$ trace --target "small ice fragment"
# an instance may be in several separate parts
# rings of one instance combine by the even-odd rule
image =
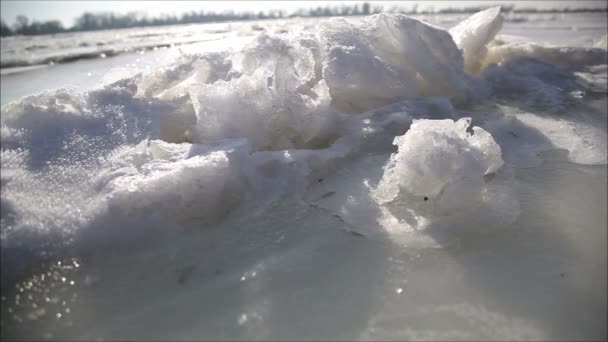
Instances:
[[[391,156],[375,194],[380,203],[390,202],[399,195],[431,198],[435,200],[440,211],[466,207],[476,202],[482,190],[484,182],[483,176],[496,171],[503,163],[500,147],[488,132],[478,127],[473,128],[474,135],[467,132],[471,122],[471,118],[463,118],[455,122],[451,120],[415,120],[405,135],[396,137],[393,143],[398,146],[398,152]]]
[[[469,72],[476,73],[479,69],[481,63],[487,52],[486,45],[492,40],[502,27],[503,20],[500,5],[480,12],[476,13],[449,30],[456,44],[463,50],[465,69]]]

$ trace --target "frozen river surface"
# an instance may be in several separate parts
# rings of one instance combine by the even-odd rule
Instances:
[[[52,36],[3,38],[1,61],[1,331],[3,340],[295,340],[605,340],[607,336],[607,62],[605,13],[513,15],[490,9],[475,15],[410,17],[388,14],[348,19],[299,19],[106,31]]]

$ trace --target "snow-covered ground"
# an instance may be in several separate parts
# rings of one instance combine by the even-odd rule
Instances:
[[[470,16],[428,16],[417,18],[388,14],[346,19],[300,19],[136,29],[2,39],[1,184],[1,330],[3,339],[144,340],[258,339],[423,340],[577,340],[606,339],[607,111],[606,13],[503,15],[495,8]]]

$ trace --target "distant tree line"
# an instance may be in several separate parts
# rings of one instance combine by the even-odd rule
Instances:
[[[18,16],[12,26],[7,25],[3,19],[0,24],[0,36],[23,35],[35,35],[111,29],[167,25],[201,23],[285,18],[298,17],[321,17],[366,15],[378,13],[383,11],[410,14],[437,14],[471,13],[486,9],[487,7],[476,7],[444,8],[436,11],[431,7],[420,11],[415,4],[408,10],[394,6],[390,8],[384,8],[379,5],[370,5],[370,3],[352,4],[354,5],[329,6],[306,9],[300,9],[288,15],[283,10],[274,10],[267,12],[250,13],[248,12],[240,13],[229,11],[221,13],[207,12],[203,10],[184,13],[180,16],[172,15],[165,15],[153,18],[149,18],[144,14],[133,12],[125,14],[103,13],[85,13],[76,19],[74,25],[70,28],[64,28],[60,21],[55,20],[43,22],[31,21],[24,15]],[[551,13],[574,12],[606,11],[606,8],[598,9],[589,8],[541,10],[533,8],[514,9],[512,5],[502,6],[504,12],[529,13]]]
[[[0,36],[6,36],[19,34],[24,35],[34,35],[58,33],[66,31],[60,21],[55,20],[51,21],[43,22],[36,22],[38,21],[30,22],[26,16],[21,15],[16,18],[16,21],[12,29],[6,24],[4,20],[1,20],[0,25]]]

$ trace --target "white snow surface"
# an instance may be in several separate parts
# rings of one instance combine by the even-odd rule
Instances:
[[[592,46],[558,46],[497,36],[505,20],[498,7],[479,12],[448,30],[405,15],[385,13],[351,20],[342,18],[279,24],[245,41],[236,33],[251,29],[240,22],[218,32],[231,48],[207,49],[198,36],[179,43],[192,43],[151,68],[115,67],[89,89],[48,89],[1,106],[2,335],[10,338],[111,339],[500,339],[605,338],[606,282],[593,270],[605,269],[605,214],[597,211],[606,200],[606,38]],[[541,238],[564,233],[583,257],[558,264],[566,255],[527,263],[523,256],[531,251],[527,242],[494,244],[528,230]],[[524,297],[508,298],[520,286],[500,273],[503,252],[525,266],[514,271],[523,279],[533,273],[529,293],[543,309],[538,313]],[[533,287],[535,276],[550,284],[560,280],[560,266],[575,280],[549,291]],[[586,206],[567,196],[586,190],[593,200]],[[558,313],[565,308],[594,314],[587,320]],[[465,248],[490,240],[477,256],[470,256]],[[552,304],[565,290],[572,307]],[[550,279],[536,271],[548,267],[559,276]],[[27,64],[47,61],[51,57],[35,54]],[[129,49],[142,48],[147,42],[125,43]],[[182,36],[184,28],[174,27],[171,32]],[[555,185],[570,178],[575,185]],[[3,66],[11,63],[3,50]],[[522,258],[507,249],[521,249]]]

